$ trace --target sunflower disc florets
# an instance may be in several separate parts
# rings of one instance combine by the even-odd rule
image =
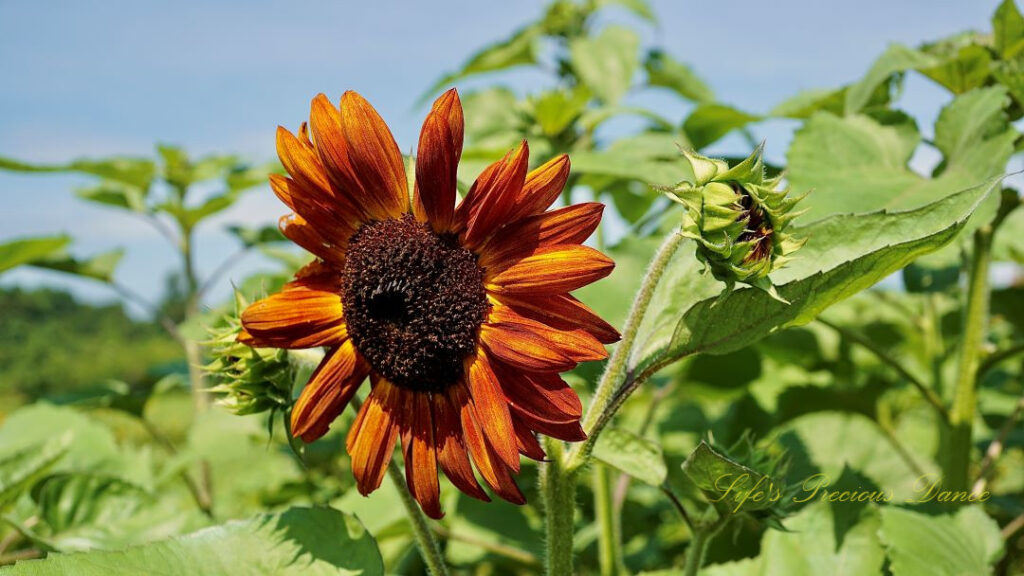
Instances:
[[[683,181],[667,192],[668,196],[686,208],[680,233],[697,241],[697,257],[714,277],[731,287],[737,282],[745,283],[762,289],[781,300],[769,278],[770,273],[781,268],[804,243],[804,239],[795,239],[786,231],[790,223],[799,213],[792,209],[802,197],[788,196],[788,188],[776,190],[784,175],[766,178],[761,146],[748,157],[731,168],[724,160],[708,158],[692,151],[683,151],[683,155],[690,164],[694,175],[693,182]]]

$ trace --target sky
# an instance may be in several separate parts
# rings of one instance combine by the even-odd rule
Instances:
[[[456,69],[474,50],[505,36],[543,11],[545,1],[479,2],[440,0],[425,2],[261,1],[167,1],[107,0],[103,2],[0,0],[0,156],[36,162],[62,162],[73,158],[112,155],[152,155],[157,142],[181,145],[194,154],[236,153],[256,163],[274,158],[274,130],[279,124],[294,128],[308,115],[310,98],[322,91],[336,100],[344,90],[356,89],[371,101],[389,124],[402,150],[413,148],[424,111],[414,105],[421,93],[445,72]],[[657,45],[696,68],[722,101],[753,112],[763,112],[802,89],[834,87],[858,79],[890,42],[917,44],[967,29],[990,30],[989,18],[996,1],[872,0],[837,2],[806,0],[704,2],[651,0],[660,25],[646,26],[625,12],[612,10],[605,19],[639,26],[646,46]],[[168,271],[177,266],[175,253],[147,224],[124,213],[88,204],[74,197],[73,190],[89,179],[63,175],[25,175],[0,172],[0,243],[21,236],[67,233],[75,239],[73,253],[87,255],[124,246],[128,251],[117,273],[118,281],[157,299]],[[286,209],[262,186],[200,230],[198,268],[207,274],[237,247],[218,228],[231,223],[263,224],[275,221]],[[0,285],[60,285],[93,302],[114,299],[106,287],[54,273],[19,269],[0,278]],[[911,76],[901,105],[919,117],[926,132],[948,96],[924,80]],[[795,122],[776,121],[754,127],[755,136],[766,139],[768,160],[782,162]],[[647,93],[629,97],[681,122],[687,110],[663,95]],[[253,255],[227,275],[210,297],[216,299],[228,295],[231,282],[269,264]],[[543,85],[545,79],[533,73],[508,74],[508,83],[522,93]],[[723,154],[744,152],[742,139],[728,137],[710,151]],[[496,80],[493,76],[457,85],[463,90]]]

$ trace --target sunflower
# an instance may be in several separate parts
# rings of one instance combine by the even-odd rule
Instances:
[[[327,352],[292,408],[291,433],[308,443],[324,435],[369,375],[371,388],[346,437],[358,490],[365,496],[378,487],[400,439],[409,490],[429,517],[440,518],[438,468],[465,494],[489,501],[474,472],[499,496],[518,505],[525,501],[512,476],[520,470],[520,454],[540,461],[545,455],[535,433],[567,441],[583,440],[580,399],[559,375],[581,362],[606,359],[605,345],[619,339],[616,330],[569,293],[609,274],[614,264],[609,258],[583,244],[599,223],[604,206],[589,202],[546,211],[562,190],[569,173],[569,158],[563,154],[528,173],[528,146],[525,141],[483,171],[456,208],[457,170],[463,143],[463,111],[454,88],[435,101],[420,134],[411,201],[404,160],[386,124],[371,105],[356,92],[345,92],[337,108],[322,94],[312,100],[310,122],[294,134],[283,128],[277,130],[277,150],[288,176],[270,176],[273,192],[293,211],[280,220],[282,234],[317,257],[280,291],[243,311],[240,341],[254,347],[299,348],[326,347]]]

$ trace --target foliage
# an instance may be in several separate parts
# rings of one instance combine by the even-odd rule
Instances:
[[[692,66],[650,41],[657,18],[643,0],[555,0],[536,19],[470,56],[423,96],[474,77],[476,89],[462,91],[467,138],[459,170],[460,190],[517,141],[528,138],[534,163],[568,152],[573,166],[564,201],[594,199],[614,208],[592,240],[617,262],[614,274],[576,294],[623,333],[605,366],[583,365],[565,376],[584,399],[587,441],[572,445],[546,441],[547,462],[523,461],[519,480],[529,504],[479,503],[441,481],[446,518],[420,526],[399,481],[362,498],[355,489],[343,439],[353,414],[344,412],[324,439],[294,446],[287,433],[288,411],[320,351],[253,350],[237,343],[238,318],[232,302],[203,310],[203,296],[218,277],[196,276],[194,230],[264,180],[275,165],[251,166],[232,156],[191,157],[178,147],[159,146],[155,158],[106,158],[40,166],[0,157],[0,169],[31,173],[71,172],[91,181],[77,196],[151,222],[183,256],[162,305],[117,284],[119,249],[82,259],[66,236],[39,236],[0,242],[0,273],[21,265],[74,274],[103,284],[153,313],[153,325],[132,322],[119,307],[85,307],[56,292],[5,291],[0,336],[2,382],[38,400],[9,414],[0,429],[0,562],[10,574],[137,573],[158,564],[171,573],[425,573],[419,551],[437,539],[446,564],[473,574],[620,573],[735,575],[772,574],[1018,574],[1024,571],[1024,436],[1019,432],[1024,413],[1024,310],[1021,295],[1024,213],[1007,166],[1024,148],[1024,18],[1011,0],[996,8],[990,33],[960,33],[915,47],[892,45],[859,77],[839,87],[803,92],[764,110],[744,111],[724,101]],[[783,183],[806,200],[784,218],[795,243],[757,273],[763,289],[727,286],[730,274],[701,274],[702,262],[748,273],[744,240],[753,209],[736,198],[734,186],[754,185],[767,214],[783,209],[767,195]],[[271,246],[283,237],[274,225],[228,228],[242,251],[259,249],[280,263],[280,271],[252,276],[237,286],[240,302],[279,287],[309,257]],[[796,127],[784,164],[751,171],[759,122],[783,117]],[[906,75],[919,74],[949,93],[933,127],[902,103]],[[546,87],[524,95],[502,84],[514,68],[546,74]],[[724,160],[708,159],[706,149],[734,131],[746,136],[750,148]],[[687,112],[677,119],[635,104],[648,90],[678,101]],[[704,193],[706,163],[713,165],[718,194]],[[688,191],[684,208],[665,197],[665,190]],[[162,366],[184,356],[187,374]],[[912,158],[936,158],[924,174]],[[231,412],[209,405],[211,389]]]

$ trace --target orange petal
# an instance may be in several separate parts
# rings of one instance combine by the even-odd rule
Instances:
[[[407,180],[403,158],[388,127],[373,107],[364,98],[354,91],[346,91],[341,100],[341,122],[347,142],[348,155],[353,171],[365,194],[381,207],[385,217],[398,217],[408,210],[409,200]]]
[[[535,431],[560,440],[571,442],[583,441],[587,437],[578,421],[561,424],[548,422],[534,417],[530,414],[516,407],[513,407],[514,417],[518,418],[529,427]]]
[[[430,222],[434,230],[440,233],[450,231],[453,226],[453,218],[457,187],[457,169],[462,150],[464,126],[463,112],[457,91],[453,88],[438,98],[424,122],[420,136],[416,161],[416,186],[414,192],[413,211],[419,220]]]
[[[465,446],[460,418],[460,410],[458,406],[453,406],[448,394],[432,394],[432,401],[435,443],[438,463],[445,474],[458,489],[475,498],[485,501],[491,501],[476,479]]]
[[[574,368],[578,364],[561,351],[550,347],[547,341],[540,337],[533,331],[517,325],[504,325],[494,326],[484,323],[480,329],[480,340],[491,354],[514,367],[524,370],[539,372],[563,372]]]
[[[522,316],[538,321],[560,330],[582,329],[594,336],[600,342],[606,344],[617,342],[620,338],[618,331],[577,299],[568,294],[524,295],[494,295],[496,299],[504,305],[509,306]]]
[[[493,306],[486,322],[490,326],[501,329],[511,328],[517,333],[527,331],[531,333],[531,342],[559,351],[562,355],[576,362],[603,360],[608,356],[607,352],[603,345],[594,337],[583,329],[560,330],[520,315],[510,307],[501,305]]]
[[[511,469],[518,472],[520,465],[519,456],[514,437],[508,405],[501,388],[501,384],[495,374],[488,358],[482,350],[465,360],[465,373],[478,422],[498,456]]]
[[[565,185],[570,171],[570,161],[567,155],[561,154],[528,173],[525,178],[525,183],[512,211],[509,222],[523,217],[543,212],[557,199]]]
[[[281,233],[290,240],[315,256],[338,266],[343,266],[345,259],[344,248],[336,246],[330,242],[303,218],[296,214],[287,214],[279,219],[278,223]]]
[[[341,112],[321,93],[312,100],[310,114],[312,131],[316,141],[316,150],[337,198],[343,209],[353,213],[353,218],[363,221],[373,218],[384,218],[388,216],[386,209],[377,202],[377,198],[366,193],[355,174],[350,160],[347,142],[342,126]]]
[[[516,504],[524,504],[526,500],[517,486],[508,469],[502,462],[488,442],[483,432],[479,426],[473,403],[463,385],[457,384],[448,388],[449,398],[453,406],[460,407],[462,426],[466,443],[474,463],[485,481],[501,498]]]
[[[510,152],[502,159],[486,168],[474,183],[456,212],[456,221],[465,226],[463,242],[469,249],[475,249],[501,225],[509,221],[508,217],[522,189],[525,180],[529,151],[525,139],[519,147]]]
[[[379,377],[372,375],[373,387],[349,431],[346,441],[346,448],[351,458],[352,470],[357,482],[357,488],[364,497],[379,487],[391,458],[398,435],[400,422],[399,415],[406,400],[404,390]]]
[[[337,290],[323,283],[301,280],[289,284],[283,291],[253,303],[242,313],[241,320],[245,329],[252,337],[254,347],[305,348],[339,345],[347,338],[347,330],[345,325],[341,297]]]
[[[513,421],[519,451],[524,455],[536,461],[542,461],[546,459],[546,454],[529,426],[520,419],[514,416]]]
[[[344,245],[359,226],[361,222],[354,212],[337,202],[335,197],[316,187],[303,186],[295,180],[278,175],[270,175],[269,179],[272,189],[279,198],[294,211],[316,227],[323,236],[336,244]]]
[[[323,197],[331,196],[330,185],[325,172],[314,152],[285,128],[279,126],[277,130],[277,152],[284,168],[296,183],[302,188]]]
[[[444,515],[440,507],[440,498],[435,447],[433,436],[434,425],[432,421],[429,393],[411,393],[406,396],[410,400],[406,407],[406,414],[402,432],[402,442],[406,479],[410,492],[428,516],[439,520]]]
[[[593,248],[577,245],[540,248],[534,255],[524,258],[508,268],[493,275],[487,270],[486,287],[489,291],[500,294],[569,292],[591,283],[608,275],[614,267],[614,262]]]
[[[496,361],[493,366],[501,384],[504,393],[510,405],[538,419],[557,424],[564,424],[578,421],[582,415],[582,405],[577,393],[556,373],[534,373],[517,371]]]
[[[565,244],[581,244],[589,237],[600,222],[604,205],[599,203],[583,203],[562,208],[552,211],[527,217],[504,227],[487,241],[481,249],[480,265],[494,273],[505,269],[540,249]]]
[[[345,408],[368,373],[370,367],[361,359],[350,339],[344,341],[340,346],[331,350],[316,368],[292,409],[291,420],[291,434],[301,438],[304,442],[310,443],[323,436],[329,429],[330,425]]]

